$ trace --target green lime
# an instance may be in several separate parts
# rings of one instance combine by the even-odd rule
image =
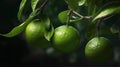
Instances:
[[[39,20],[32,20],[34,21],[30,22],[30,24],[28,24],[27,28],[26,26],[25,35],[26,39],[28,43],[34,45],[38,47],[45,48],[46,48],[51,44],[45,39],[44,34],[46,31],[46,27],[45,23]]]
[[[79,33],[74,27],[65,25],[63,25],[61,26],[56,28],[54,34],[52,38],[52,42],[53,46],[54,47],[58,50],[65,53],[69,53],[75,50],[79,47],[80,43],[80,37]]]
[[[90,40],[87,44],[85,48],[85,55],[88,60],[99,63],[103,63],[108,61],[112,59],[113,55],[113,52],[112,47],[109,40],[107,38],[103,37],[94,37],[94,38]]]

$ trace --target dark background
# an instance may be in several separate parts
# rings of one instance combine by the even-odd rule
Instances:
[[[29,45],[27,44],[24,37],[24,33],[22,33],[14,37],[10,38],[5,37],[1,36],[0,37],[0,66],[3,67],[8,67],[12,66],[21,67],[120,67],[120,50],[119,45],[114,46],[114,56],[113,60],[105,64],[97,64],[87,61],[84,55],[84,44],[79,50],[74,53],[69,54],[65,54],[58,52],[54,51],[54,49],[52,48],[44,49],[44,50],[39,48],[33,47],[35,46]],[[0,33],[7,33],[11,30],[16,26],[22,23],[17,20],[17,14],[19,7],[20,1],[22,0],[1,0],[0,3]],[[49,3],[48,6],[50,6],[46,8],[46,12],[49,17],[55,20],[51,20],[53,23],[55,27],[59,26],[60,24],[58,19],[56,19],[57,15],[59,12],[64,10],[67,9],[67,6],[63,0],[53,0],[54,4],[53,3]]]

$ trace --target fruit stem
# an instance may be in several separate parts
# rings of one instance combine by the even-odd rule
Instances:
[[[113,16],[112,14],[111,16],[104,18],[99,19],[97,25],[97,36],[99,37],[101,33],[101,23],[106,20]]]
[[[67,25],[69,25],[70,19],[70,17],[72,10],[70,9],[67,14]]]
[[[100,20],[102,19],[98,20],[97,27],[97,35],[99,38],[101,31],[100,33],[101,27],[102,20]]]

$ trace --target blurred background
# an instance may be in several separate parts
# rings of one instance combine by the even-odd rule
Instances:
[[[85,38],[83,37],[82,45],[76,52],[68,54],[65,54],[55,51],[54,48],[51,47],[47,49],[43,49],[45,50],[27,44],[25,39],[24,37],[24,33],[22,33],[14,37],[10,38],[5,37],[1,36],[0,37],[0,66],[3,67],[8,67],[12,66],[19,67],[120,67],[120,48],[119,41],[117,38],[117,37],[112,38],[110,34],[109,38],[110,38],[114,41],[112,42],[116,45],[113,45],[114,51],[114,58],[110,62],[103,64],[96,64],[89,61],[85,58],[84,53],[84,48],[87,41],[87,40],[83,39]],[[17,13],[19,9],[19,5],[21,1],[22,0],[1,0],[0,3],[0,33],[7,33],[10,31],[16,26],[22,23],[23,22],[19,22],[17,18]],[[46,9],[45,8],[45,13],[50,17],[52,24],[53,22],[54,27],[60,26],[61,24],[57,17],[58,13],[62,11],[67,9],[67,4],[63,1],[65,0],[52,0],[52,1],[48,3]],[[112,18],[113,19],[108,19],[110,20],[105,22],[109,24],[108,26],[112,26],[111,25],[115,20],[120,19],[119,17],[120,15],[116,15],[110,18]],[[80,22],[82,23],[76,23],[75,26],[80,32],[84,30],[81,29],[85,27],[82,27],[83,23],[85,25],[87,24]],[[81,37],[83,35],[84,33],[81,33]],[[112,23],[109,23],[110,22]]]

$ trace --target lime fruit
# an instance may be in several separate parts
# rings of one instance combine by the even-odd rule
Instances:
[[[85,48],[85,55],[88,60],[98,63],[103,63],[109,61],[111,58],[112,60],[113,54],[112,47],[109,40],[107,38],[103,37],[94,37],[94,38],[90,40],[87,44]]]
[[[69,53],[75,50],[79,47],[80,43],[80,37],[79,33],[74,27],[65,25],[63,25],[61,26],[56,28],[54,34],[52,38],[52,43],[53,47],[54,47],[58,50],[65,53]]]
[[[46,48],[50,45],[49,41],[46,40],[44,36],[44,34],[46,31],[46,27],[45,23],[41,21],[36,19],[37,20],[34,20],[28,24],[27,28],[26,26],[25,35],[26,39],[29,44],[37,46],[37,47]]]

